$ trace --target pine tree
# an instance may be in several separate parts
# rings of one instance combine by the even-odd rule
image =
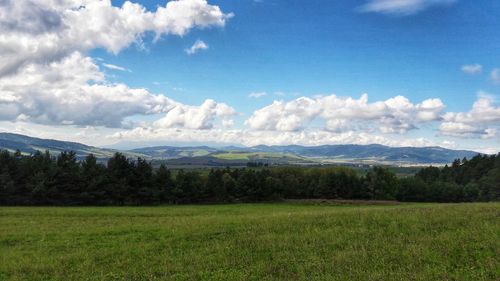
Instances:
[[[164,202],[171,203],[175,202],[174,191],[175,186],[172,178],[170,170],[168,170],[164,164],[161,164],[156,172],[154,177],[155,185],[159,193],[159,199],[160,203]]]

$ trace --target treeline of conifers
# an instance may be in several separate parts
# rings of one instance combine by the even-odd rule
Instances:
[[[162,165],[157,169],[153,169],[152,164],[143,159],[132,160],[117,152],[104,166],[92,155],[88,155],[83,161],[78,161],[74,152],[62,152],[56,157],[38,152],[28,156],[0,150],[0,205],[138,205],[210,202],[248,202],[271,201],[285,199],[308,199],[312,198],[333,199],[363,199],[432,202],[450,202],[495,201],[500,199],[500,154],[495,156],[479,155],[469,160],[457,160],[451,165],[443,168],[431,167],[421,169],[415,176],[400,178],[386,168],[374,167],[362,174],[345,167],[314,168],[296,167],[288,167],[224,169],[213,169],[208,172],[179,170],[173,172]]]

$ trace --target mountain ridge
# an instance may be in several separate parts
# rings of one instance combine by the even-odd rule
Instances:
[[[398,163],[431,164],[436,163],[450,163],[455,159],[470,158],[480,153],[468,150],[453,150],[437,146],[421,147],[392,147],[379,144],[369,144],[365,145],[355,144],[333,144],[314,146],[290,145],[259,145],[248,147],[229,146],[216,148],[204,145],[196,146],[155,146],[143,147],[127,150],[119,150],[95,147],[76,142],[37,138],[19,134],[9,133],[0,133],[0,149],[6,149],[10,151],[19,150],[25,154],[33,153],[37,150],[43,151],[48,150],[53,153],[58,153],[65,150],[75,151],[80,158],[92,152],[97,158],[109,158],[116,152],[121,152],[130,157],[140,157],[158,160],[181,159],[188,163],[190,158],[197,163],[205,161],[212,163],[216,160],[237,160],[241,162],[288,163],[332,163],[344,161],[349,162],[364,161]]]
[[[91,153],[100,158],[107,158],[112,156],[116,151],[114,150],[95,147],[76,142],[56,140],[54,139],[46,139],[33,137],[14,133],[0,132],[0,149],[8,150],[12,152],[18,150],[25,154],[30,154],[39,151],[45,151],[47,150],[52,153],[58,153],[62,151],[74,151],[77,155],[78,158],[82,158]]]

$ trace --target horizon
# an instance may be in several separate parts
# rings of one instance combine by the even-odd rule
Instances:
[[[35,4],[27,0],[13,1],[0,1],[0,83],[0,131],[47,139],[70,141],[98,147],[120,146],[140,142],[144,148],[157,143],[179,145],[196,143],[214,147],[272,145],[361,145],[378,144],[393,147],[438,147],[492,154],[500,152],[500,36],[500,2],[452,0],[404,0],[312,1],[254,0],[101,1],[91,0],[39,1]]]
[[[263,145],[247,146],[239,144],[225,145],[218,143],[200,143],[192,142],[194,143],[164,144],[160,143],[143,146],[138,142],[133,145],[133,142],[123,143],[119,143],[114,145],[104,146],[95,146],[81,142],[77,142],[61,139],[50,139],[38,138],[44,140],[63,142],[71,142],[97,148],[114,150],[129,151],[140,149],[157,148],[162,147],[185,148],[190,148],[205,147],[219,149],[223,149],[231,147],[240,148],[254,148],[260,146],[274,147],[285,146],[315,147],[328,146],[374,146],[374,145],[392,148],[428,148],[426,149],[434,148],[449,149],[441,146],[422,146],[418,147],[412,146],[390,146],[376,143],[362,144],[335,144],[313,145],[297,145],[293,144],[289,145]],[[0,134],[14,134],[25,137],[32,138],[37,138],[32,136],[0,131]],[[465,151],[469,151],[481,154],[490,154],[471,150],[462,150]],[[451,149],[449,150],[460,151],[460,149]]]

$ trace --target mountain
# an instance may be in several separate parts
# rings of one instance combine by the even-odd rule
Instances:
[[[263,145],[252,147],[253,150],[260,151],[280,153],[287,153],[309,158],[330,159],[361,160],[371,160],[391,162],[426,163],[450,163],[455,159],[470,158],[479,153],[465,150],[453,150],[440,147],[392,147],[376,144],[369,145],[330,145],[314,146],[310,147],[294,145],[284,146],[267,146]]]
[[[220,150],[206,146],[181,147],[167,146],[155,146],[153,147],[148,147],[133,149],[128,151],[135,153],[143,154],[153,158],[168,159],[173,159],[185,157],[195,157],[206,156],[215,153]]]
[[[205,146],[191,147],[182,147],[162,146],[133,149],[131,152],[143,154],[155,159],[181,159],[184,164],[190,160],[194,163],[215,163],[221,160],[243,163],[252,162],[301,164],[360,163],[413,164],[440,164],[451,163],[454,159],[470,158],[479,153],[465,150],[453,150],[440,147],[392,147],[376,144],[369,145],[333,145],[311,146],[288,145],[284,146],[270,146],[262,145],[251,147],[231,147],[213,148]],[[180,161],[172,161],[177,163]]]
[[[228,165],[244,165],[249,162],[255,162],[304,165],[338,163],[373,163],[396,164],[440,164],[451,163],[454,159],[471,158],[478,152],[463,150],[453,150],[440,147],[392,147],[376,144],[369,145],[335,145],[305,146],[295,145],[273,146],[260,145],[252,147],[242,147],[232,146],[217,148],[206,146],[191,146],[187,147],[167,146],[159,146],[138,148],[122,152],[129,157],[141,157],[153,160],[167,160],[167,164],[207,166]],[[103,159],[110,157],[118,150],[94,147],[74,142],[35,138],[17,134],[7,133],[0,133],[0,149],[14,151],[18,149],[22,152],[28,154],[38,150],[43,151],[47,150],[56,154],[62,151],[75,151],[80,159],[92,152],[97,157]]]
[[[8,150],[13,152],[19,150],[23,153],[28,154],[33,153],[38,150],[42,152],[48,150],[54,154],[60,153],[62,151],[74,151],[79,159],[91,153],[95,155],[98,158],[107,158],[113,155],[115,151],[107,149],[103,149],[86,145],[80,143],[47,139],[36,138],[18,134],[8,133],[0,133],[0,149]]]

